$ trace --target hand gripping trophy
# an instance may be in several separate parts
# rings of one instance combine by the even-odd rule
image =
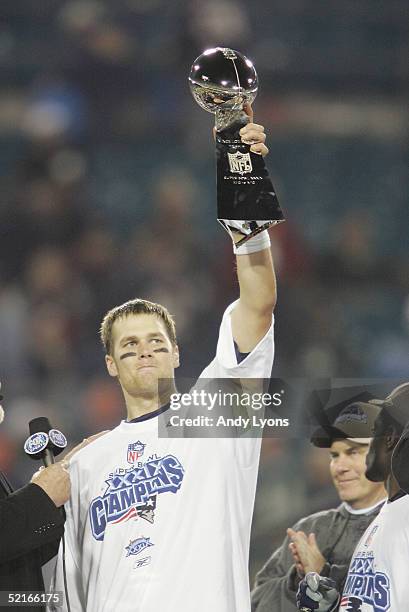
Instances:
[[[241,142],[239,131],[250,120],[243,109],[246,104],[251,104],[257,95],[258,85],[258,77],[253,63],[239,52],[228,48],[217,47],[206,51],[195,60],[192,66],[189,78],[190,87],[194,98],[199,105],[207,111],[215,114],[216,140],[218,219],[238,246],[265,229],[285,220],[262,156],[250,151],[250,145]]]

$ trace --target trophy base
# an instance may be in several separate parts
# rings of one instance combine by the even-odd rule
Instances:
[[[250,151],[250,146],[242,142],[239,131],[244,122],[240,119],[228,128],[216,133],[217,181],[217,195],[218,211],[217,218],[223,220],[228,219],[250,224],[268,223],[268,226],[284,220],[284,216],[277,198],[276,193],[264,161],[263,157]],[[247,230],[242,232],[246,236],[251,232]]]
[[[272,226],[282,222],[286,219],[283,218],[282,219],[257,221],[255,220],[238,220],[218,219],[218,221],[228,233],[235,244],[236,247],[239,247],[250,239]]]

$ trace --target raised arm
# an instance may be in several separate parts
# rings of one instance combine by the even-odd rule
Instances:
[[[237,255],[237,273],[240,290],[240,298],[231,315],[233,336],[240,352],[245,353],[250,352],[259,342],[271,326],[272,315],[276,302],[276,283],[271,252],[269,247],[260,251],[246,255]]]

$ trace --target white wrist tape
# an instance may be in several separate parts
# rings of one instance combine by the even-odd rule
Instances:
[[[267,230],[263,230],[263,231],[246,241],[245,243],[238,247],[233,243],[233,252],[237,255],[241,255],[250,254],[271,247],[270,237]]]

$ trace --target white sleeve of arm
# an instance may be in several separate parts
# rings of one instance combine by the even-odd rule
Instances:
[[[274,315],[272,315],[272,320],[270,328],[252,351],[238,364],[237,360],[231,324],[231,313],[237,303],[237,301],[228,306],[224,314],[220,327],[216,355],[212,362],[201,373],[200,378],[270,378],[274,357]]]
[[[204,379],[237,379],[239,385],[243,389],[242,379],[252,379],[250,388],[255,392],[261,392],[263,388],[263,380],[270,379],[274,356],[274,315],[269,329],[253,350],[238,364],[231,324],[231,313],[237,302],[233,302],[226,310],[221,323],[215,359],[203,370],[199,378],[198,385],[202,380],[205,385]],[[243,468],[258,463],[261,447],[262,427],[256,431],[252,430],[234,439],[236,460]],[[261,410],[258,416],[263,416]]]

